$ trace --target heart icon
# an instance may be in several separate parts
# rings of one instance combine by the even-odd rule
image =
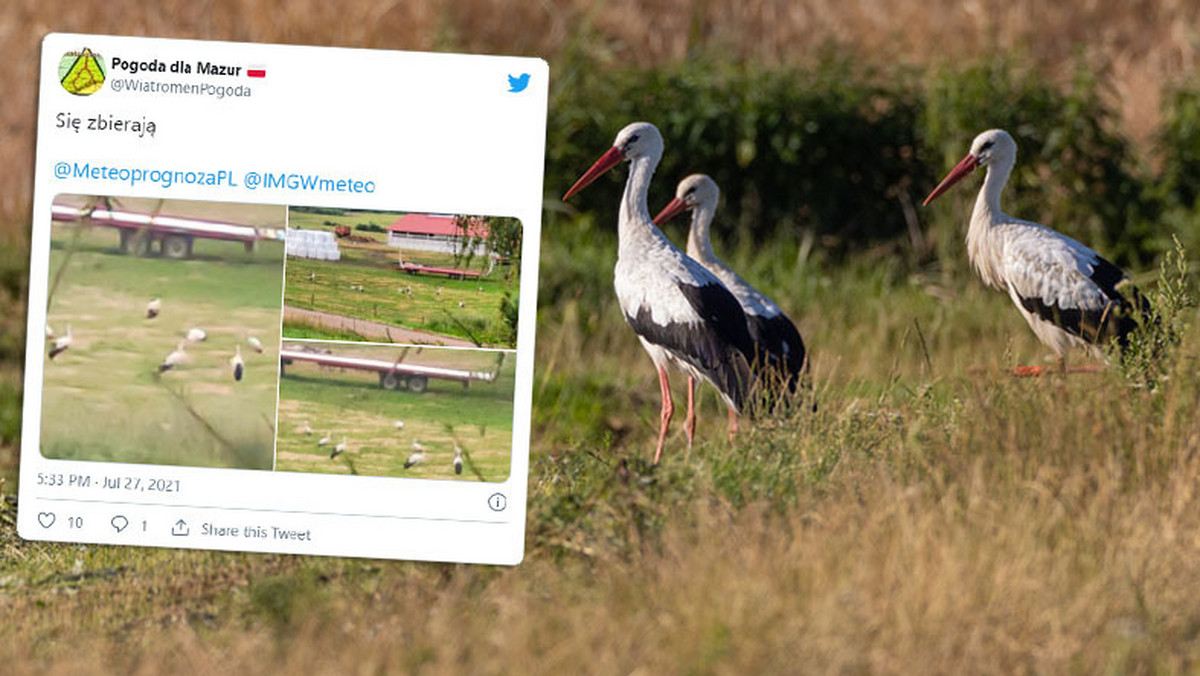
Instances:
[[[51,512],[40,512],[37,517],[39,524],[44,528],[50,528],[54,523],[56,519],[56,515]]]

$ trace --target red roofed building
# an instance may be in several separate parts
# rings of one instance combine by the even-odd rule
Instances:
[[[388,227],[388,245],[395,247],[453,254],[461,247],[462,232],[455,223],[455,217],[451,215],[410,213],[402,216]],[[486,250],[483,240],[487,237],[488,229],[481,219],[472,219],[469,231],[471,235],[481,239],[475,249],[475,255],[483,255]]]

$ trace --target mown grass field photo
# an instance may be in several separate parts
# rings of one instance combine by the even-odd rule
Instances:
[[[379,372],[296,361],[285,366],[280,392],[276,470],[399,477],[499,481],[506,479],[511,465],[515,354],[495,351],[399,347],[324,342],[284,343],[287,350],[307,350],[339,357],[353,357],[454,370],[456,376],[469,377],[466,387],[461,381],[430,378],[421,384],[422,391],[382,388]],[[455,467],[456,451],[461,462]],[[345,448],[333,453],[340,443]]]
[[[192,260],[122,254],[119,248],[118,230],[85,222],[55,222],[51,239],[50,280],[52,291],[46,321],[58,339],[71,332],[71,343],[44,365],[41,450],[48,458],[156,464],[268,469],[272,468],[283,250],[281,242],[258,242],[250,253],[240,243],[198,239]],[[282,227],[284,211],[278,207],[119,199],[120,208],[137,212],[155,209],[174,216],[228,220],[239,224]],[[231,361],[239,351],[246,367],[240,382],[234,378]],[[182,347],[180,360],[163,371],[169,357]],[[150,318],[147,307],[157,298],[159,310]],[[259,340],[264,352],[255,351],[250,339]],[[47,356],[57,343],[53,338],[47,341]]]
[[[1030,0],[876,0],[860,3],[741,2],[669,3],[355,2],[269,7],[236,2],[84,5],[48,0],[8,11],[0,146],[22,160],[0,165],[0,308],[0,555],[0,663],[11,673],[284,672],[702,674],[1196,674],[1200,664],[1200,319],[1197,310],[1200,239],[1200,5],[1182,0],[1047,3]],[[38,41],[46,25],[79,31],[540,56],[551,68],[525,560],[513,568],[29,542],[16,536],[21,340],[26,240],[33,160]],[[628,124],[643,119],[661,129],[664,154],[648,188],[650,214],[669,202],[684,175],[706,172],[722,189],[711,231],[714,252],[794,319],[810,355],[819,408],[744,419],[733,442],[726,440],[726,407],[709,385],[699,387],[696,441],[689,450],[683,430],[684,378],[671,372],[676,408],[659,465],[651,464],[660,418],[659,378],[613,293],[621,201],[630,165],[622,163],[567,202],[561,197]],[[1125,361],[1072,352],[1069,364],[1098,370],[1063,376],[1008,294],[985,285],[970,262],[966,235],[986,165],[927,207],[922,202],[986,129],[1007,129],[1019,148],[1002,200],[1005,212],[1072,236],[1126,272],[1155,308],[1168,339],[1133,344]],[[362,418],[386,437],[393,404],[427,401],[406,392],[385,392],[366,376],[328,389],[362,394]],[[316,411],[317,382],[297,370],[295,402]],[[344,279],[383,299],[407,281],[371,279]],[[682,248],[689,225],[682,217],[663,225],[664,236]],[[281,443],[299,443],[295,408],[279,423]],[[1049,366],[1042,378],[1016,378],[1014,366]],[[380,143],[402,149],[399,125]]]
[[[349,236],[336,239],[341,260],[334,261],[288,256],[284,333],[289,338],[340,339],[456,346],[515,347],[515,324],[519,271],[516,258],[493,259],[487,255],[457,256],[451,253],[400,248],[387,244],[387,229],[402,213],[291,208],[289,216],[290,228],[331,232],[340,225],[351,230]],[[436,273],[411,274],[396,268],[402,262],[412,265],[467,272],[466,279]]]

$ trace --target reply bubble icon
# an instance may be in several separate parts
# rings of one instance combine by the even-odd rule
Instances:
[[[112,518],[110,523],[115,530],[119,533],[128,527],[129,521],[124,515],[117,515]]]

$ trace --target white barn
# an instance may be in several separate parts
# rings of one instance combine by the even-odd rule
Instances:
[[[388,227],[387,242],[389,246],[405,249],[454,254],[459,247],[462,234],[455,224],[455,217],[451,215],[410,213],[402,216]],[[480,242],[475,247],[474,255],[483,255],[486,251],[485,239],[488,233],[486,226],[482,223],[473,219],[470,229],[471,234],[480,238]]]

